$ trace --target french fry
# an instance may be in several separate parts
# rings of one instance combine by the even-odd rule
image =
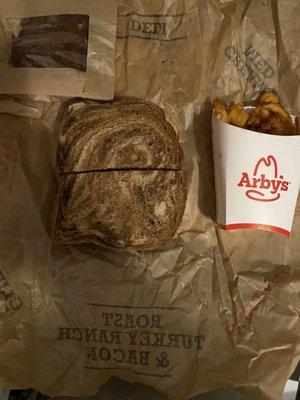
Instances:
[[[249,112],[247,112],[243,104],[232,104],[228,108],[222,101],[218,100],[214,101],[214,115],[223,121],[239,127],[244,128],[258,132],[266,133],[276,135],[287,135],[300,134],[300,124],[299,117],[296,116],[295,123],[289,114],[280,103],[280,100],[278,96],[275,92],[266,92],[261,95],[258,100],[258,105]]]
[[[227,123],[231,122],[229,120],[228,112],[226,106],[223,102],[219,100],[215,100],[213,103],[214,111],[214,115],[220,120]]]
[[[252,110],[251,111],[249,115],[249,119],[248,117],[246,128],[251,130],[255,130],[255,127],[259,126],[261,123],[262,119],[260,115],[259,114],[258,110],[256,108]]]
[[[249,117],[249,115],[247,111],[246,112],[243,105],[239,105],[233,104],[230,109],[229,116],[229,122],[233,125],[243,128],[244,128],[246,124]]]
[[[256,109],[261,117],[261,118],[265,119],[270,117],[270,111],[266,108],[263,106],[257,106]]]
[[[262,94],[261,94],[258,100],[258,104],[261,105],[271,103],[275,104],[279,104],[280,102],[279,98],[277,94],[273,92],[266,92]]]
[[[280,115],[282,118],[289,119],[290,117],[288,113],[285,110],[280,104],[270,103],[264,105],[264,108],[272,112],[272,113]]]

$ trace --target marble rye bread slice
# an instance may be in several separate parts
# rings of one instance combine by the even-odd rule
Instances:
[[[64,173],[112,169],[137,169],[141,168],[174,169],[180,168],[182,160],[182,153],[176,133],[171,125],[166,121],[163,110],[159,107],[146,101],[128,98],[106,103],[102,103],[90,101],[83,101],[71,104],[67,109],[63,120],[59,139],[58,160],[59,171]]]
[[[62,176],[59,187],[58,206],[58,212],[56,218],[56,228],[54,234],[54,242],[65,244],[93,243],[121,249],[132,248],[139,250],[152,250],[162,245],[171,239],[179,226],[185,209],[186,199],[186,192],[185,173],[181,170],[176,171],[109,171],[94,173],[72,174]]]
[[[111,248],[145,250],[152,250],[162,245],[171,239],[179,227],[185,207],[187,194],[183,164],[183,154],[177,135],[173,128],[166,120],[163,110],[154,104],[134,98],[126,98],[104,103],[93,101],[77,101],[67,105],[61,127],[57,160],[59,176],[59,185],[53,242],[59,244],[73,244],[93,243]]]

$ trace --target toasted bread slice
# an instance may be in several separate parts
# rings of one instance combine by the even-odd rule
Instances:
[[[69,105],[62,124],[58,154],[58,165],[59,171],[64,173],[114,169],[179,169],[182,162],[182,153],[176,133],[171,125],[166,121],[163,110],[151,103],[137,99],[129,98],[106,103],[91,101],[82,101]]]
[[[67,244],[94,243],[122,249],[131,248],[139,250],[149,250],[154,249],[169,241],[176,232],[179,226],[184,212],[186,201],[186,190],[185,175],[183,171],[111,171],[63,175],[60,181],[55,229],[53,241],[57,243]]]

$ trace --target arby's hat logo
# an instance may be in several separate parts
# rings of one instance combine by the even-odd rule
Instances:
[[[241,177],[237,185],[238,187],[247,188],[245,193],[246,197],[254,201],[269,202],[277,201],[281,196],[282,192],[287,192],[289,188],[290,182],[284,179],[286,178],[278,172],[278,164],[274,155],[268,155],[270,156],[260,158],[254,167],[253,173],[243,172]]]

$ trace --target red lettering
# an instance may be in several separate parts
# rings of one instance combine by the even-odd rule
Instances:
[[[258,201],[267,201],[265,202],[275,201],[280,198],[279,191],[288,191],[290,182],[284,180],[284,176],[278,173],[277,161],[276,161],[275,157],[270,155],[266,158],[261,158],[256,164],[253,174],[249,174],[246,172],[242,172],[240,180],[237,184],[238,187],[242,187],[251,188],[251,190],[247,190],[245,194],[248,198]],[[270,169],[271,178],[267,178],[265,174],[259,174],[260,167],[261,163],[267,167],[272,167],[272,172]],[[251,46],[247,50],[247,54],[251,54]]]
[[[248,173],[247,172],[243,172],[242,175],[242,177],[239,183],[238,184],[239,187],[251,187],[251,186]]]
[[[260,178],[254,177],[253,180],[253,185],[252,186],[253,188],[257,188],[257,184],[262,180]]]
[[[281,191],[288,191],[288,188],[289,182],[285,181],[283,181],[281,187]]]
[[[263,189],[269,189],[271,185],[271,181],[268,179],[266,179],[264,174],[262,174],[261,177],[261,181],[260,188]]]
[[[276,194],[277,193],[282,182],[281,180],[273,180],[271,181],[272,185],[272,189],[271,192],[272,194]]]

